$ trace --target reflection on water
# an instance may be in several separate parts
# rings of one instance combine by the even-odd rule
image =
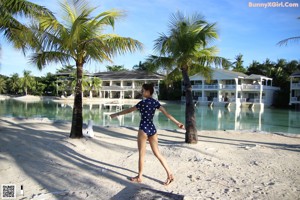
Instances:
[[[300,112],[295,110],[270,109],[266,108],[264,110],[243,108],[233,109],[229,109],[221,107],[215,107],[197,106],[195,111],[198,130],[252,130],[273,132],[300,133]],[[52,120],[63,120],[72,121],[72,105],[68,105],[47,101],[43,101],[32,103],[26,103],[13,100],[0,101],[0,116],[18,117],[37,118],[48,118]],[[138,112],[130,113],[124,116],[120,116],[116,119],[110,119],[109,115],[117,110],[113,109],[110,110],[105,108],[100,104],[88,104],[83,106],[83,115],[84,123],[87,123],[89,119],[92,119],[95,125],[107,126],[138,126],[140,117]],[[185,120],[185,104],[168,104],[164,106],[177,120],[184,122]],[[158,129],[176,129],[177,127],[160,112],[156,112],[154,121]]]

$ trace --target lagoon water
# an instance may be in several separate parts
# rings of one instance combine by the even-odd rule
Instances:
[[[221,107],[216,107],[196,106],[196,114],[197,130],[242,130],[263,131],[281,133],[287,133],[300,134],[300,110],[274,109],[266,108],[262,110],[258,109],[239,108],[237,109],[229,109]],[[0,116],[28,118],[47,118],[51,120],[63,120],[72,121],[72,105],[67,105],[49,101],[43,101],[32,103],[27,103],[14,100],[5,100],[0,102]],[[93,120],[93,125],[108,126],[124,126],[137,127],[139,124],[140,117],[138,112],[131,113],[126,115],[120,116],[116,119],[110,119],[109,114],[117,110],[104,108],[101,104],[85,104],[83,107],[83,115],[84,123],[88,123],[88,120]],[[169,103],[164,106],[170,114],[172,114],[175,118],[184,123],[185,117],[185,104]],[[157,111],[153,121],[158,129],[177,129],[177,127],[160,112]]]

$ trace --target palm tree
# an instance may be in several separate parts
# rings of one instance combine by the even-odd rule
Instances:
[[[21,88],[21,83],[18,73],[14,73],[9,79],[8,81],[8,85],[10,89],[10,91],[14,93],[15,94],[19,93],[19,92]]]
[[[235,65],[233,67],[233,71],[244,73],[246,72],[246,70],[243,65],[243,56],[244,55],[240,54],[236,56],[235,59],[236,61],[231,64]]]
[[[175,66],[181,70],[185,88],[186,102],[186,110],[185,114],[186,120],[186,127],[185,142],[190,143],[198,143],[195,116],[195,109],[192,97],[192,88],[188,73],[194,72],[192,73],[200,72],[206,76],[209,76],[211,72],[209,65],[213,64],[218,65],[228,61],[223,58],[214,56],[217,51],[216,47],[207,47],[208,43],[217,38],[218,36],[216,31],[215,24],[211,24],[205,21],[202,15],[196,14],[191,17],[185,17],[182,13],[178,12],[172,15],[169,27],[169,35],[161,34],[159,38],[155,40],[155,44],[154,48],[161,56],[152,56],[152,61],[158,65],[162,65],[171,68]]]
[[[2,77],[0,77],[0,94],[7,92],[6,91],[6,80]]]
[[[252,62],[247,69],[247,70],[246,74],[250,75],[251,74],[256,74],[263,75],[263,70],[261,66],[262,66],[258,61],[254,60]]]
[[[152,72],[157,72],[159,70],[159,66],[154,65],[156,64],[151,63],[151,61],[149,62],[147,61],[143,63],[140,60],[138,65],[134,65],[132,68],[133,70],[138,71],[145,71],[150,72],[154,73]]]
[[[94,77],[92,83],[92,89],[98,93],[98,96],[100,96],[100,89],[102,84],[102,80],[98,77]]]
[[[23,73],[23,78],[21,78],[21,85],[23,90],[26,96],[28,93],[28,89],[31,89],[33,84],[34,79],[35,78],[30,75],[31,71],[28,71],[24,70]]]
[[[142,44],[138,41],[131,38],[127,38],[114,34],[108,34],[103,31],[106,27],[114,27],[115,20],[122,16],[122,12],[115,10],[110,10],[100,13],[96,16],[92,16],[96,8],[89,8],[88,4],[85,0],[77,1],[72,1],[71,0],[61,4],[64,22],[61,22],[52,16],[45,16],[40,18],[40,24],[31,26],[36,38],[35,54],[31,58],[32,63],[35,63],[39,69],[44,68],[48,63],[53,62],[57,63],[68,64],[72,61],[76,63],[76,83],[72,122],[70,137],[73,138],[82,138],[82,125],[83,121],[82,112],[82,91],[83,69],[84,64],[93,60],[101,62],[106,61],[112,61],[112,57],[118,54],[123,54],[127,52],[132,52],[142,49]]]
[[[296,42],[300,41],[300,36],[294,36],[296,37],[291,37],[280,41],[276,44],[280,46],[286,45],[285,46],[289,43],[287,42]],[[299,19],[300,19],[300,17],[296,18]]]
[[[126,68],[125,70],[124,65],[114,65],[110,66],[108,65],[106,67],[108,72],[109,71],[126,71]]]
[[[27,37],[29,37],[30,29],[20,21],[18,21],[19,17],[35,18],[39,16],[48,15],[53,15],[50,11],[44,7],[30,2],[26,0],[0,0],[0,33],[4,32],[3,33],[7,41],[12,42],[17,49],[22,49],[25,54],[27,42],[29,41]]]

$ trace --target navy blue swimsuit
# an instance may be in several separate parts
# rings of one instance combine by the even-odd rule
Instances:
[[[158,101],[152,98],[148,98],[139,102],[135,107],[140,111],[141,115],[141,119],[139,129],[144,131],[147,135],[147,136],[151,136],[155,134],[157,132],[155,127],[153,123],[153,119],[154,115],[156,109],[159,109],[161,105],[160,104]]]

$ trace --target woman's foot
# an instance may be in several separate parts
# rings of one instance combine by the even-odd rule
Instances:
[[[132,177],[129,179],[133,182],[140,183],[142,182],[142,179],[139,177],[138,176],[134,177]]]
[[[172,174],[171,174],[163,184],[165,186],[167,186],[174,181],[174,178]]]

